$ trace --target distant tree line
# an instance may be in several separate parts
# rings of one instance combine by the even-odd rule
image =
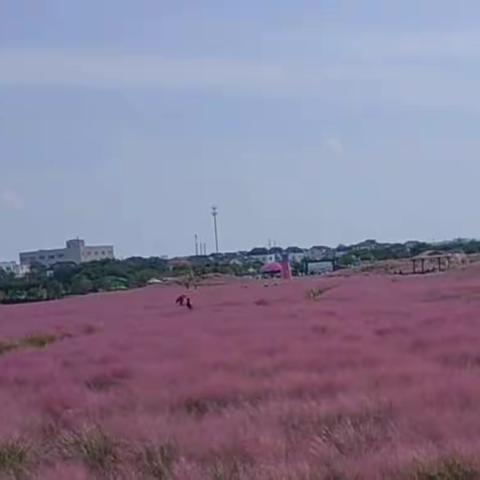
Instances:
[[[390,244],[378,244],[374,249],[357,249],[353,250],[351,247],[347,249],[347,253],[335,259],[336,264],[338,268],[347,267],[363,262],[369,262],[411,258],[430,250],[442,252],[462,252],[468,254],[480,253],[480,240],[469,240],[460,239],[438,244],[439,243],[416,242],[411,246],[407,244],[398,243]]]
[[[124,260],[106,260],[86,263],[78,265],[73,263],[60,263],[48,269],[39,264],[32,265],[30,273],[22,278],[15,278],[13,275],[0,270],[0,303],[20,303],[62,298],[68,295],[80,295],[95,292],[119,290],[145,286],[149,279],[165,275],[168,271],[168,266],[166,260],[158,258],[147,258],[134,257]]]
[[[82,295],[90,293],[131,289],[145,286],[152,279],[161,279],[167,277],[189,278],[193,279],[216,273],[232,275],[243,275],[248,272],[247,267],[242,265],[221,264],[208,259],[202,261],[171,266],[166,259],[155,257],[147,258],[133,257],[123,260],[109,260],[95,261],[81,264],[69,263],[59,263],[49,268],[36,264],[32,265],[30,273],[21,278],[16,278],[13,274],[0,270],[0,303],[7,304],[32,302],[57,299],[72,295]]]

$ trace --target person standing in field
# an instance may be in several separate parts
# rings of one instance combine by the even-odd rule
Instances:
[[[187,295],[183,294],[179,296],[176,300],[176,304],[183,307],[184,303],[186,296]]]

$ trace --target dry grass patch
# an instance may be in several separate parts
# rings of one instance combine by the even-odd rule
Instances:
[[[19,439],[17,439],[0,441],[0,478],[8,478],[18,480],[26,478],[29,472],[30,462],[30,446],[25,442]]]
[[[239,395],[211,396],[192,398],[187,398],[181,405],[188,415],[199,418],[201,418],[208,414],[218,414],[230,409],[250,408],[258,406],[265,398],[260,392],[258,395],[247,396]]]
[[[57,336],[50,334],[32,334],[22,339],[19,343],[19,347],[43,348],[54,342],[58,340]]]
[[[227,449],[214,456],[207,469],[208,479],[215,480],[248,480],[252,478],[251,474],[254,466],[253,460],[244,450]]]
[[[369,450],[380,448],[386,444],[391,438],[393,427],[392,423],[388,417],[382,412],[378,411],[365,411],[357,414],[337,415],[325,419],[322,426],[315,436],[315,442],[333,449],[339,454],[345,456],[353,456],[361,454]]]
[[[19,347],[18,346],[18,345],[14,343],[10,342],[1,341],[0,344],[0,356],[4,354],[8,353],[13,350]]]
[[[309,300],[318,301],[322,295],[330,290],[331,290],[336,287],[331,285],[327,286],[309,289],[307,292],[307,297]]]
[[[65,435],[60,441],[60,448],[61,456],[68,460],[75,460],[83,462],[93,474],[99,474],[105,476],[112,476],[118,469],[120,462],[120,458],[118,450],[119,445],[107,434],[99,427],[93,427],[80,432],[72,432]]]
[[[138,469],[146,480],[169,480],[173,478],[173,470],[177,457],[177,450],[174,444],[168,443],[159,445],[151,444],[146,445],[138,452],[136,461]]]
[[[420,465],[412,474],[408,476],[408,480],[476,480],[480,479],[480,472],[469,462],[459,458],[451,457],[424,465]]]
[[[120,385],[119,379],[113,377],[108,375],[96,375],[85,382],[85,384],[90,391],[100,392],[105,391]]]
[[[190,398],[185,401],[184,406],[187,413],[195,417],[202,417],[210,413],[219,413],[228,408],[238,406],[240,403],[239,399],[232,397],[224,396],[226,397],[214,397],[194,398]]]
[[[326,451],[342,457],[357,457],[365,454],[370,451],[376,451],[384,447],[394,439],[395,427],[392,417],[392,412],[389,406],[374,406],[343,413],[317,413],[315,405],[307,405],[305,409],[301,409],[284,413],[280,418],[280,422],[285,438],[285,456],[288,457],[304,447],[306,441],[310,445],[309,450],[316,456],[322,457]]]
[[[0,341],[0,356],[4,354],[8,353],[14,350],[22,348],[31,348],[42,349],[51,344],[57,341],[72,337],[71,334],[66,333],[59,336],[52,334],[33,334],[20,339],[16,341]]]
[[[82,333],[85,335],[92,335],[100,332],[100,329],[94,325],[88,324],[87,324],[82,327]]]

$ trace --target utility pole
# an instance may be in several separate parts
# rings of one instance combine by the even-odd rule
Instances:
[[[214,225],[215,244],[216,250],[217,255],[219,252],[218,236],[217,221],[218,209],[216,206],[212,206],[211,214],[212,214]]]
[[[198,248],[199,247],[198,242],[198,236],[199,235],[195,234],[195,256],[198,256],[199,251]]]

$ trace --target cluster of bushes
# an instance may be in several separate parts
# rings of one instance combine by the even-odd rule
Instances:
[[[144,286],[151,278],[164,275],[168,270],[167,261],[157,258],[132,258],[125,260],[106,260],[78,265],[71,263],[58,264],[49,269],[39,265],[32,266],[31,272],[23,278],[16,278],[12,275],[0,270],[0,303],[20,303],[31,302],[62,298],[67,295],[79,295],[94,292],[119,290]]]

